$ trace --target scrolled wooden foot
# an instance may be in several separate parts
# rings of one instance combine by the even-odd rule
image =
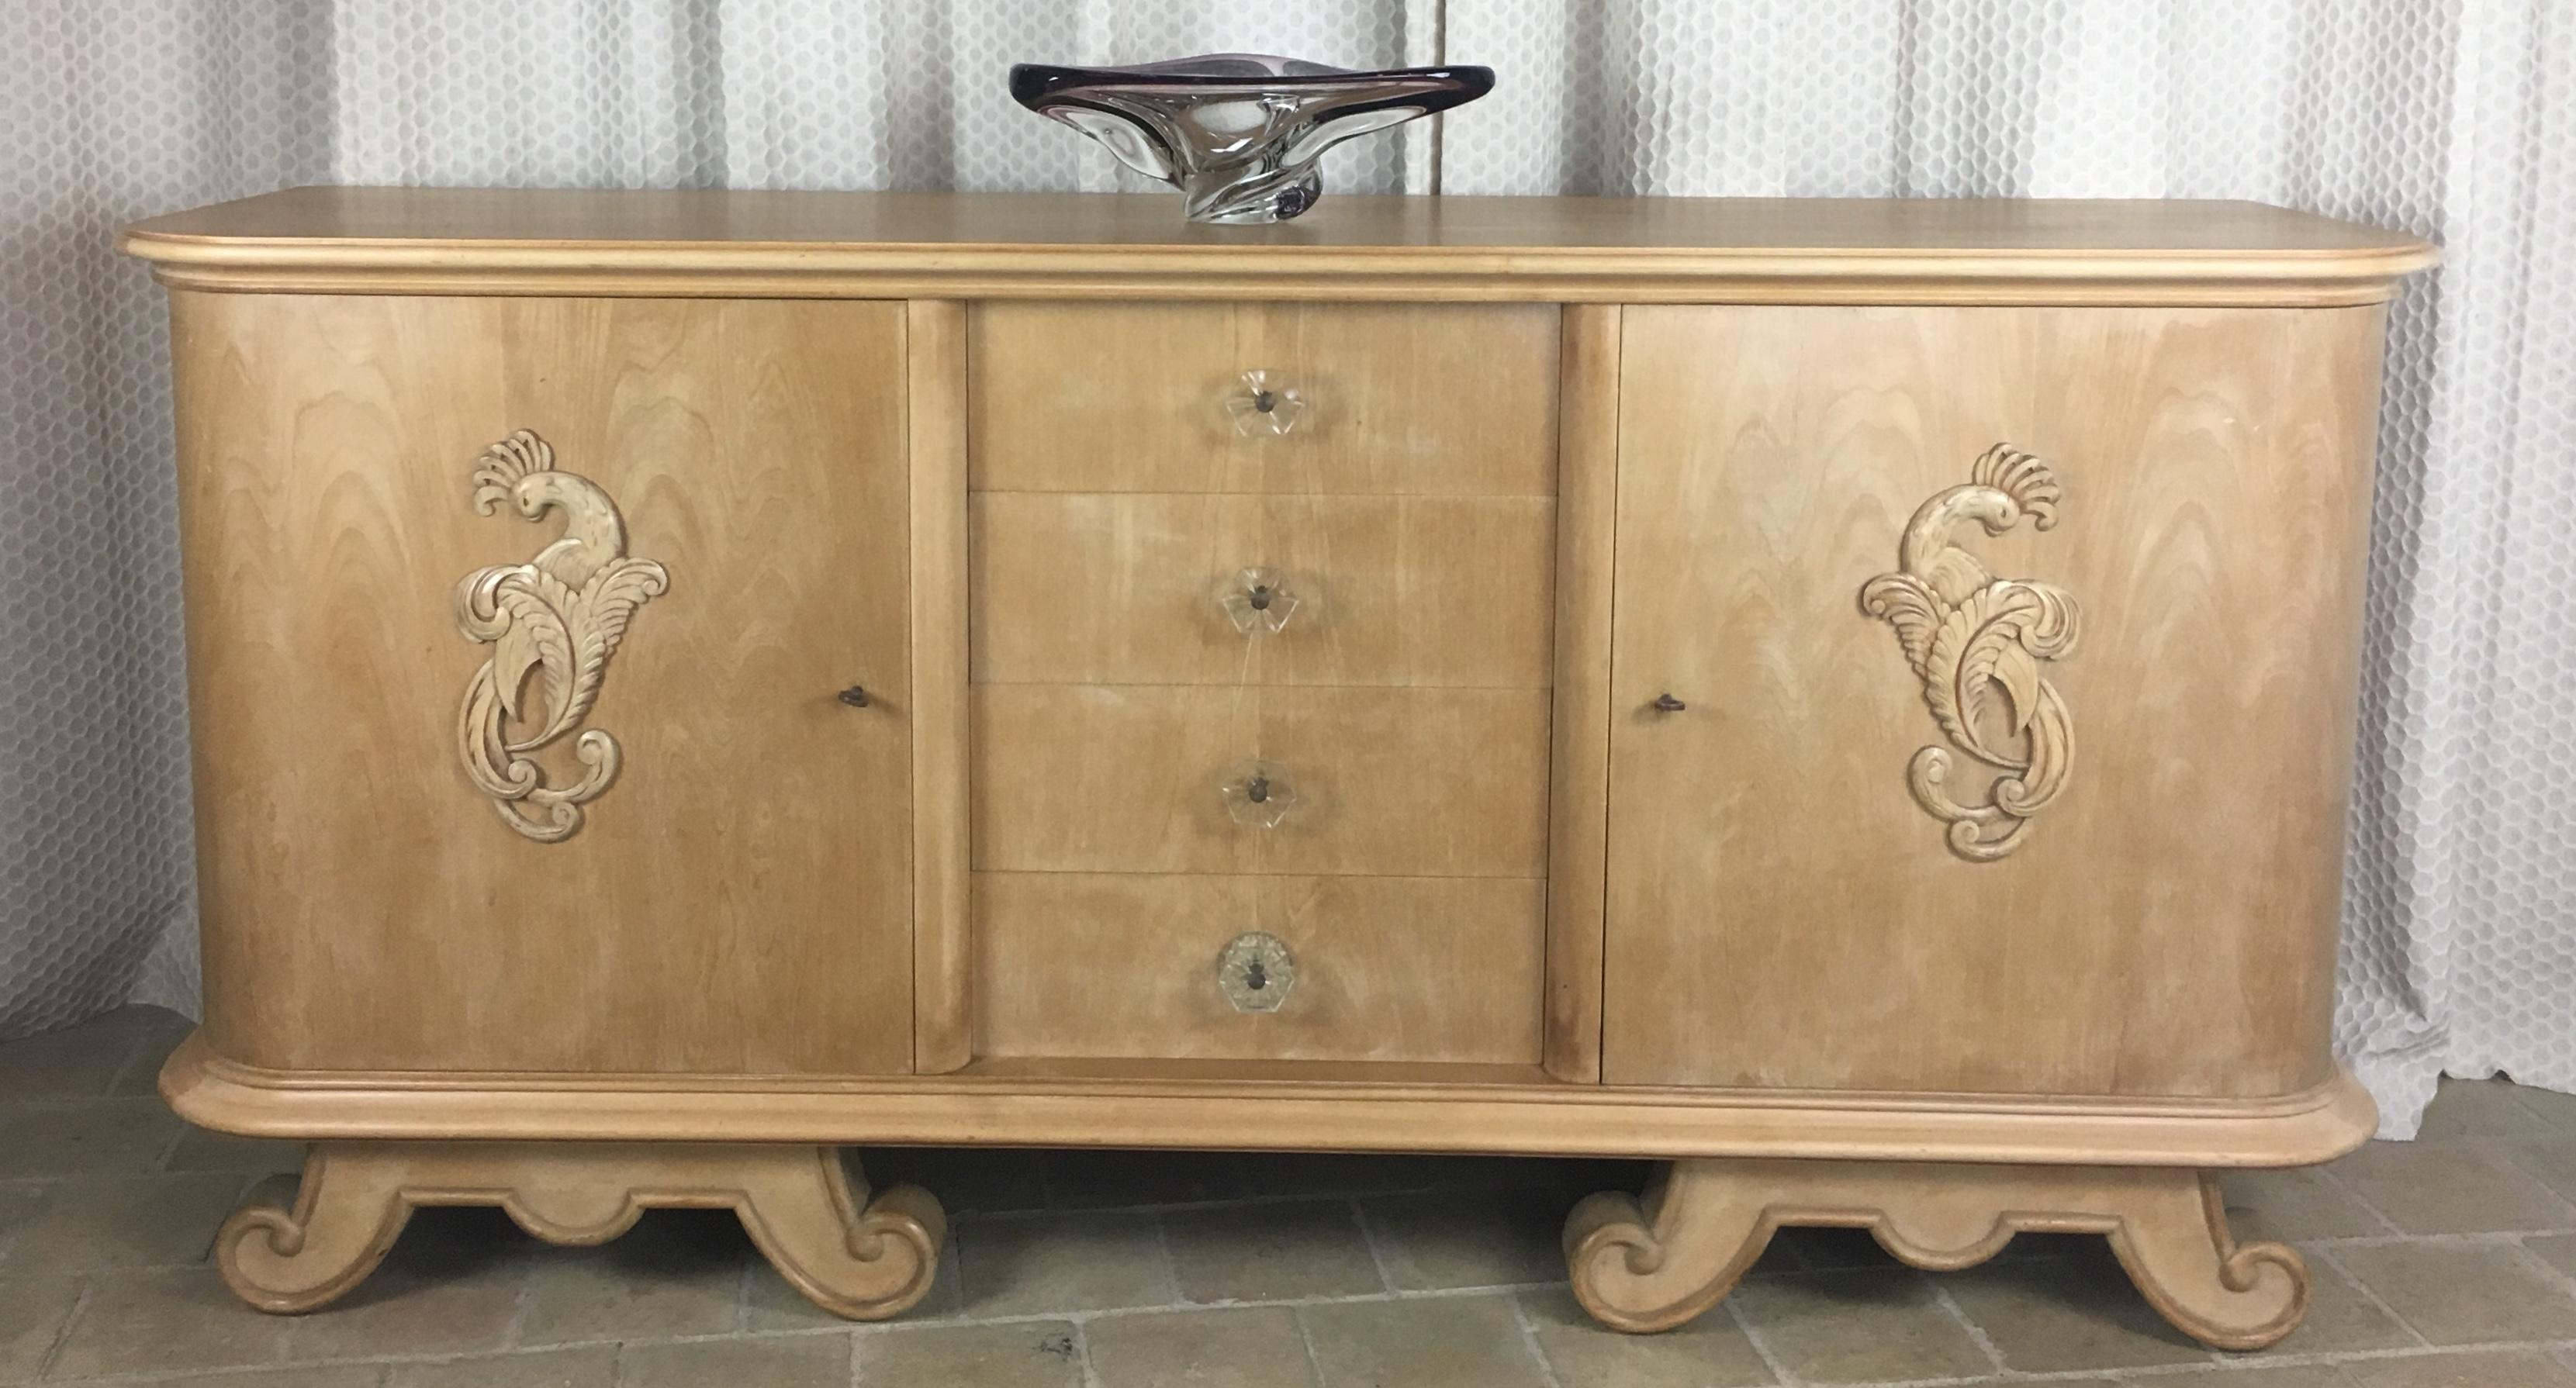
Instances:
[[[1630,1332],[1670,1329],[1705,1311],[1729,1291],[1781,1226],[1798,1225],[1867,1228],[1890,1253],[1915,1266],[1950,1271],[1990,1259],[2019,1231],[2102,1233],[2149,1302],[2176,1327],[2214,1348],[2257,1349],[2278,1342],[2304,1318],[2309,1302],[2309,1271],[2295,1251],[2274,1242],[2238,1247],[2228,1232],[2214,1174],[2194,1170],[1690,1158],[1670,1164],[1640,1200],[1616,1192],[1587,1197],[1571,1214],[1564,1234],[1570,1275],[1577,1299],[1603,1324]]]
[[[863,1174],[834,1147],[740,1144],[514,1143],[460,1142],[332,1142],[314,1147],[299,1184],[282,1178],[262,1185],[219,1232],[215,1254],[224,1279],[245,1302],[266,1312],[293,1313],[315,1310],[354,1288],[383,1261],[414,1208],[436,1205],[498,1205],[535,1236],[560,1244],[597,1244],[627,1232],[647,1207],[733,1209],[760,1250],[800,1292],[837,1315],[869,1319],[893,1316],[916,1304],[934,1280],[946,1222],[937,1201],[917,1187],[897,1186],[870,1196]]]
[[[2176,1183],[2141,1197],[2141,1209],[2110,1234],[2112,1246],[2133,1280],[2159,1313],[2178,1328],[2216,1349],[2251,1350],[2274,1345],[2298,1326],[2311,1306],[2311,1276],[2302,1256],[2286,1245],[2270,1241],[2238,1246],[2229,1231],[2216,1173],[2199,1173],[2195,1188]]]
[[[866,1181],[836,1149],[810,1149],[807,1169],[782,1171],[777,1180],[760,1182],[740,1214],[748,1232],[777,1271],[817,1306],[852,1319],[883,1319],[909,1309],[927,1293],[934,1279],[946,1233],[944,1210],[924,1189],[906,1184],[890,1187],[869,1199]]]
[[[221,1274],[233,1291],[254,1308],[273,1313],[299,1313],[327,1304],[356,1286],[383,1261],[412,1211],[381,1167],[338,1158],[333,1147],[317,1147],[309,1153],[300,1179],[279,1175],[261,1183],[219,1230],[213,1252]]]
[[[1679,1160],[1664,1168],[1651,1182],[1642,1201],[1617,1191],[1594,1194],[1577,1204],[1562,1235],[1574,1294],[1590,1315],[1608,1327],[1633,1332],[1656,1332],[1679,1326],[1718,1303],[1759,1256],[1775,1227],[1765,1222],[1762,1189],[1730,1178],[1723,1161]]]

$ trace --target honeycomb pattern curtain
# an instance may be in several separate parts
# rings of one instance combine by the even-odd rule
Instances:
[[[1330,156],[1330,187],[1472,193],[2251,197],[2402,226],[2442,240],[2448,265],[2396,304],[2386,390],[2339,1038],[2402,1135],[2444,1072],[2576,1086],[2576,699],[2576,315],[2576,9],[2547,0],[1332,0],[1290,7],[1235,0],[888,0],[20,0],[0,13],[11,70],[0,91],[0,502],[0,1036],[53,1026],[130,997],[194,1006],[184,697],[162,311],[142,273],[106,249],[125,219],[298,182],[995,189],[1133,187],[1095,148],[1010,106],[999,77],[1017,57],[1097,63],[1237,48],[1373,66],[1451,58],[1496,66],[1499,89],[1478,106]]]

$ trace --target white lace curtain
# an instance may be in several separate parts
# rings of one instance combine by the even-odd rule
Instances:
[[[1329,156],[1327,187],[1415,192],[2252,197],[2409,228],[2445,242],[2446,268],[2397,304],[2387,383],[2340,1039],[2402,1134],[2444,1071],[2576,1086],[2576,699],[2576,315],[2576,6],[2537,0],[1329,0],[1314,3],[949,0],[12,0],[0,10],[0,404],[0,1035],[52,1026],[132,995],[192,1007],[195,979],[165,338],[156,291],[106,246],[127,218],[299,182],[979,188],[1121,187],[1100,151],[1010,105],[1000,79],[1010,60],[1119,61],[1236,48],[1368,66],[1453,59],[1495,66],[1498,90],[1477,106]]]

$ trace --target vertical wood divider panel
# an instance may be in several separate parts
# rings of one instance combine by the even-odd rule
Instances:
[[[1598,1083],[1601,1067],[1612,589],[1619,404],[1621,307],[1589,304],[1564,307],[1560,357],[1555,660],[1550,801],[1550,837],[1543,1066],[1549,1075],[1573,1083]]]
[[[958,301],[914,300],[907,307],[913,649],[912,709],[916,863],[914,892],[915,1072],[927,1074],[958,1070],[971,1060],[968,816],[968,553],[965,307]]]

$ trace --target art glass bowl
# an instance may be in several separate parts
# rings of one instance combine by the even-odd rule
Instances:
[[[1491,69],[1469,66],[1354,71],[1267,55],[1223,53],[1124,68],[1078,68],[1023,64],[1011,68],[1012,97],[1031,110],[1070,125],[1104,144],[1123,164],[1183,190],[1186,215],[1193,221],[1234,224],[1279,222],[1311,208],[1323,191],[1316,161],[1333,144],[1471,101],[1492,89]]]

